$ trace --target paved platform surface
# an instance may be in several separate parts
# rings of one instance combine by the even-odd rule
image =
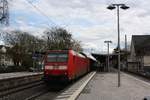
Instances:
[[[0,80],[2,80],[12,78],[22,77],[27,76],[35,75],[42,74],[42,72],[15,72],[13,73],[6,73],[0,74]]]
[[[150,84],[148,83],[135,78],[135,77],[125,74],[122,73],[121,76],[121,87],[118,88],[117,83],[117,73],[97,73],[93,78],[88,84],[85,88],[80,95],[77,100],[144,100],[142,99],[146,96],[150,96]]]

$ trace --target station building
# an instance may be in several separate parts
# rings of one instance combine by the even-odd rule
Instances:
[[[128,59],[128,70],[141,71],[142,71],[146,70],[150,72],[150,35],[132,35],[131,46],[131,50],[130,55]]]

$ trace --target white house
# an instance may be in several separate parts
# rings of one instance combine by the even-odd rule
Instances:
[[[2,67],[6,66],[10,66],[13,65],[13,61],[12,60],[7,53],[7,50],[11,47],[3,46],[5,45],[0,45],[0,66],[4,66]]]

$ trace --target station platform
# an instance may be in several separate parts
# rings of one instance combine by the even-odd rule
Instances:
[[[81,93],[77,99],[78,100],[145,100],[144,97],[149,97],[150,95],[150,83],[143,81],[133,76],[123,73],[121,73],[121,87],[118,87],[118,83],[117,85],[118,80],[117,79],[118,77],[116,72],[111,72],[113,73],[97,73],[88,84]],[[150,100],[150,99],[146,99],[149,100]]]
[[[23,85],[32,83],[42,80],[43,74],[42,72],[16,72],[12,73],[6,73],[0,74],[0,96],[3,95],[4,92],[14,88],[16,87],[23,86]]]
[[[0,80],[3,80],[12,78],[16,78],[21,77],[30,76],[42,74],[42,72],[14,72],[12,73],[4,73],[0,74]]]

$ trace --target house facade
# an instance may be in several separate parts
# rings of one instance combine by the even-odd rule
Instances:
[[[131,51],[130,56],[128,60],[128,70],[138,71],[149,70],[150,72],[150,35],[134,35],[132,36],[131,45],[131,49],[130,49]]]
[[[0,45],[0,66],[5,67],[14,65],[13,64],[13,62],[11,58],[7,53],[7,51],[9,48],[9,47],[2,45]]]

